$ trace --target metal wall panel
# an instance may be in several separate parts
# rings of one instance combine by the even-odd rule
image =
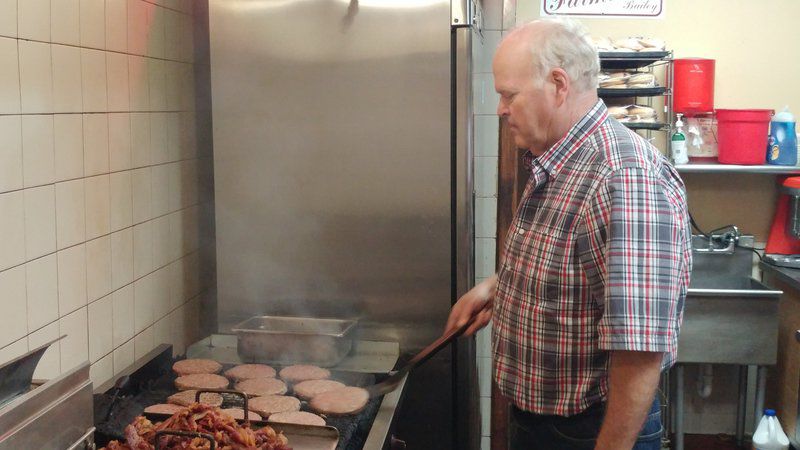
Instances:
[[[324,316],[361,316],[365,321],[384,324],[405,347],[425,344],[440,334],[451,300],[450,91],[450,0],[212,0],[210,12],[219,328],[222,332],[238,321],[260,313]]]

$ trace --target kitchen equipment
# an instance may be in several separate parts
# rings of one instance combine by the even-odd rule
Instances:
[[[765,261],[771,264],[784,267],[800,268],[800,177],[788,177],[782,180],[777,204],[765,250]]]
[[[714,82],[715,60],[702,58],[679,58],[674,60],[674,94],[673,107],[674,111],[682,113],[689,117],[699,113],[706,113],[714,110]]]
[[[797,153],[796,123],[794,117],[789,111],[787,105],[784,110],[774,115],[770,124],[770,129],[767,153],[767,163],[771,164],[780,165],[793,166],[797,165]]]
[[[347,355],[352,346],[354,332],[356,328],[357,320],[325,319],[306,317],[260,316],[253,317],[234,326],[231,330],[238,335],[238,353],[245,361],[284,365],[288,365],[301,363],[329,367],[336,365]]]
[[[65,337],[65,335],[48,342],[4,364],[0,368],[0,406],[20,395],[30,390],[32,385],[33,374],[39,361],[51,344],[56,342]]]
[[[471,54],[473,38],[482,40],[478,0],[374,1],[286,0],[235,1],[209,0],[210,75],[213,134],[217,333],[230,333],[233,326],[253,316],[359,317],[358,334],[372,340],[399,342],[402,354],[411,356],[439,337],[452,303],[474,284],[472,100]],[[441,352],[409,376],[403,410],[397,420],[410,448],[475,449],[481,444],[474,339],[457,341],[455,352]],[[492,96],[474,101],[476,112],[495,112]]]
[[[115,393],[113,380],[95,388],[94,404],[97,441],[100,446],[104,445],[110,440],[122,437],[125,427],[149,405],[165,402],[167,397],[175,393],[174,380],[176,376],[171,369],[173,362],[171,346],[163,344],[122,370],[120,375],[129,377],[130,381],[114,405],[110,421],[104,421],[105,412]],[[326,418],[327,427],[275,424],[275,428],[284,432],[295,450],[358,450],[380,448],[391,439],[395,425],[396,411],[404,387],[403,383],[398,390],[381,398],[371,399],[366,408],[357,415]],[[217,346],[204,348],[202,356],[217,360],[222,363],[225,370],[238,363],[231,362],[228,357],[237,357],[235,349],[235,336],[214,335]],[[352,386],[369,386],[388,377],[387,372],[355,372],[353,367],[343,371],[335,367],[330,369],[333,378]],[[388,344],[370,342],[364,344],[364,354],[346,358],[363,361],[367,370],[373,370],[382,364],[384,346],[374,344]],[[240,402],[237,397],[229,397],[225,393],[226,402]],[[190,348],[187,352],[189,357],[195,357],[196,348]],[[166,416],[146,415],[162,421]],[[362,340],[353,344],[357,349]],[[230,403],[230,406],[244,406],[241,404]],[[262,422],[252,421],[258,426]],[[374,358],[379,361],[373,362],[369,359]]]
[[[418,353],[407,363],[402,368],[380,383],[366,387],[368,394],[372,398],[387,394],[397,388],[397,387],[408,374],[411,370],[425,362],[447,345],[463,334],[474,321],[477,315],[473,316],[463,325],[442,336]],[[491,304],[488,304],[484,309],[491,308]]]
[[[40,385],[36,386],[6,403],[0,409],[0,450],[12,450],[29,449],[46,450],[83,449],[93,441],[92,414],[92,395],[88,361]]]
[[[720,163],[749,165],[764,164],[765,160],[763,149],[767,147],[768,127],[772,110],[762,109],[717,109],[716,114],[718,125],[718,159]]]

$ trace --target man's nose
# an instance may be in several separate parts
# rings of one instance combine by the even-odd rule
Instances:
[[[508,107],[501,100],[498,104],[497,109],[497,114],[502,117],[508,115]]]

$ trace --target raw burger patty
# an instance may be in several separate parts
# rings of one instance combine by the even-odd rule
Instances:
[[[288,366],[282,369],[279,374],[281,379],[291,383],[297,383],[308,380],[326,379],[330,377],[330,371],[313,365],[291,365],[293,366]]]
[[[167,414],[172,415],[185,408],[183,406],[172,404],[155,404],[145,408],[144,411],[145,413],[158,414]]]
[[[175,384],[178,390],[187,390],[192,389],[196,390],[203,389],[223,389],[228,387],[229,381],[224,377],[219,375],[202,373],[204,374],[194,374],[176,377]]]
[[[308,400],[321,393],[345,387],[345,385],[337,381],[324,379],[322,380],[309,380],[298,383],[293,386],[293,390],[295,395],[304,400]]]
[[[268,417],[276,413],[282,412],[299,411],[300,409],[300,401],[295,397],[279,395],[268,395],[254,398],[248,401],[248,406],[249,410],[254,411],[264,417]]]
[[[196,394],[197,390],[185,390],[168,397],[167,402],[173,404],[183,406],[188,406],[195,403]],[[222,396],[216,393],[202,393],[200,397],[200,402],[212,406],[217,407],[221,406],[223,400]]]
[[[267,365],[259,364],[242,364],[225,371],[225,376],[235,381],[257,378],[275,378],[277,372],[273,368]]]
[[[235,419],[240,420],[244,420],[244,410],[241,408],[228,408],[220,410],[221,412],[227,414]],[[262,420],[262,417],[258,414],[256,412],[250,411],[248,415],[248,419],[252,421],[255,420]]]
[[[313,410],[321,414],[338,415],[345,415],[358,413],[365,407],[369,399],[367,391],[361,388],[355,387],[346,387],[321,393],[312,398],[308,406]]]
[[[305,425],[325,426],[326,424],[325,420],[319,416],[315,414],[302,411],[294,411],[292,412],[285,412],[272,414],[269,418],[267,422],[287,423]]]
[[[179,376],[194,374],[217,374],[222,368],[221,364],[215,361],[207,359],[186,359],[175,362],[173,366],[173,371]]]
[[[266,395],[276,395],[285,394],[287,391],[287,386],[283,381],[273,378],[258,378],[256,379],[250,379],[241,381],[235,384],[235,389],[243,392],[249,396],[256,397]]]

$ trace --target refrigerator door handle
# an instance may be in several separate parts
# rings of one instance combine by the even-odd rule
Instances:
[[[479,26],[480,8],[478,3],[474,0],[451,0],[451,27],[464,27]]]

